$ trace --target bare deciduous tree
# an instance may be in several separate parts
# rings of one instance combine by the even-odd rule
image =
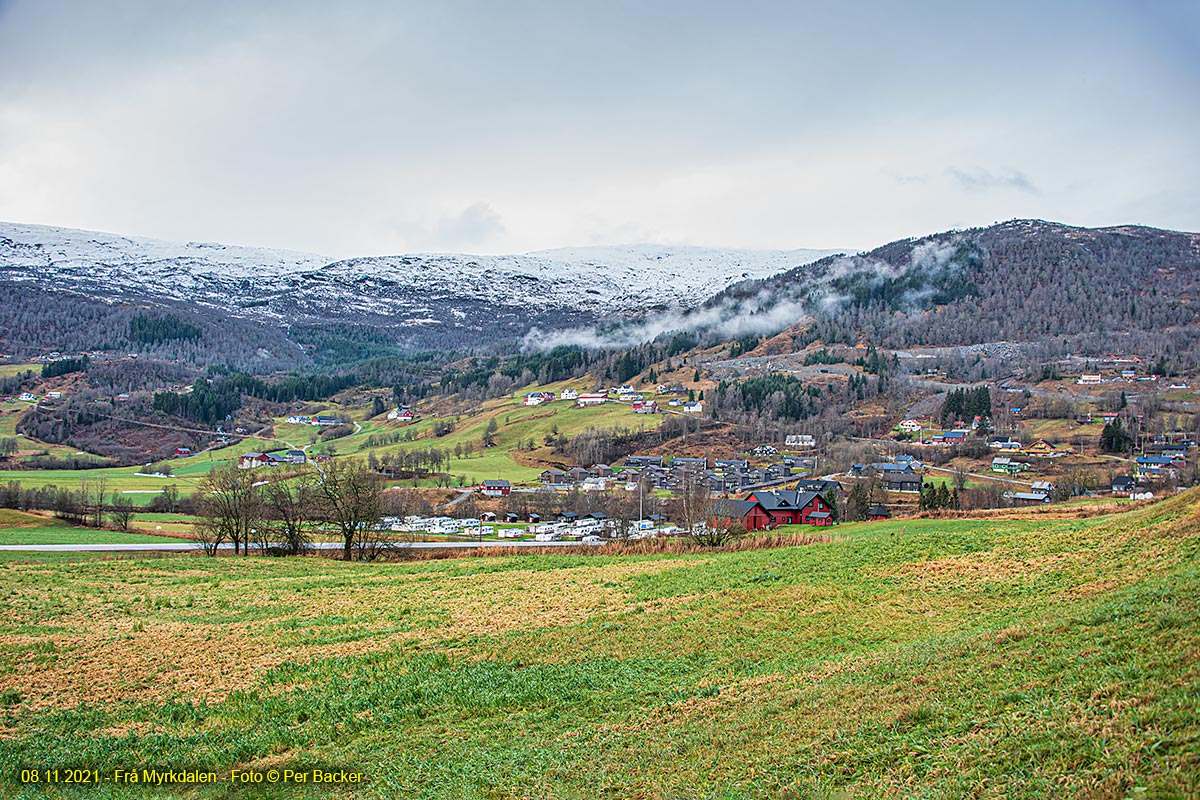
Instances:
[[[360,461],[336,460],[329,464],[322,479],[314,489],[318,518],[336,527],[343,544],[343,559],[353,560],[356,550],[361,558],[372,558],[377,555],[381,542],[378,527],[382,507],[381,500],[383,484],[380,476]]]
[[[312,504],[312,487],[300,482],[291,480],[278,480],[264,487],[264,495],[267,517],[262,527],[269,532],[269,536],[279,543],[286,552],[293,554],[300,554],[309,542],[309,532]]]
[[[114,491],[111,496],[110,504],[111,508],[110,517],[114,525],[123,531],[128,531],[135,513],[133,502]]]
[[[240,550],[247,555],[252,536],[251,531],[257,529],[262,521],[263,505],[260,490],[253,485],[253,478],[244,471],[231,466],[216,469],[209,473],[202,485],[197,502],[197,511],[200,521],[198,528],[205,551],[214,555],[222,542],[231,541],[234,545],[235,554]]]

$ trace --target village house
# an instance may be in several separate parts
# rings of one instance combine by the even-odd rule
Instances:
[[[923,479],[921,475],[913,473],[893,472],[884,475],[881,482],[884,489],[888,491],[904,492],[909,493],[920,493],[923,483]]]
[[[890,518],[890,513],[884,505],[877,504],[870,507],[867,511],[867,521],[878,521]]]
[[[1012,499],[1019,503],[1028,505],[1033,504],[1046,504],[1050,502],[1050,496],[1039,492],[1016,492],[1011,495]]]
[[[640,474],[637,470],[625,468],[616,472],[614,477],[617,481],[627,483],[636,483],[640,478]]]
[[[566,388],[561,393],[561,399],[566,400],[576,400],[579,396],[579,392],[574,389]]]
[[[764,491],[751,492],[744,501],[725,500],[716,502],[713,516],[738,520],[746,530],[764,530],[787,524],[803,524],[819,526],[832,525],[832,512],[822,496],[815,492],[802,492],[784,490],[776,492]]]
[[[386,419],[404,422],[411,422],[417,419],[416,413],[406,406],[392,410],[388,415]]]
[[[303,450],[291,449],[285,453],[283,459],[290,464],[305,464],[307,459]]]
[[[655,414],[659,413],[659,407],[655,401],[637,401],[632,403],[632,408],[634,413],[643,414]]]
[[[241,469],[250,469],[264,466],[268,466],[272,464],[272,460],[267,454],[259,452],[248,452],[242,454],[239,458],[238,467]]]
[[[1140,479],[1164,479],[1177,477],[1177,467],[1183,465],[1173,458],[1168,456],[1141,455],[1136,458],[1135,463],[1134,477]]]
[[[1022,451],[1027,455],[1035,457],[1048,458],[1054,458],[1066,455],[1073,451],[1069,448],[1060,449],[1051,444],[1044,439],[1039,439]]]
[[[1009,457],[1001,456],[997,456],[992,459],[991,472],[1011,475],[1015,475],[1025,470],[1030,469],[1030,465],[1026,463],[1016,461]]]
[[[602,404],[609,401],[606,394],[596,393],[589,393],[587,394],[579,394],[575,401],[578,407],[583,407]]]
[[[508,496],[511,492],[511,485],[510,481],[501,479],[490,480],[484,479],[480,486],[480,493],[487,497],[501,497]]]
[[[543,471],[539,477],[540,481],[546,485],[553,486],[564,485],[568,482],[567,477],[565,472],[561,470],[551,468]]]
[[[187,447],[177,447],[174,452],[175,457],[186,457],[192,455],[192,450]]]
[[[1135,479],[1131,476],[1117,476],[1113,478],[1110,491],[1114,494],[1130,494],[1135,492],[1138,488]]]
[[[829,496],[832,492],[832,496],[840,500],[843,494],[843,489],[841,484],[836,481],[810,478],[800,480],[796,483],[794,488],[798,491],[805,492],[816,492],[824,496]]]
[[[534,392],[526,394],[523,399],[523,404],[527,406],[536,406],[546,402],[554,401],[556,395],[552,392],[541,391],[543,392]]]
[[[1103,381],[1101,374],[1097,373],[1084,373],[1077,381],[1077,385],[1094,385],[1102,383]]]
[[[799,448],[812,448],[816,446],[816,441],[814,436],[810,434],[790,434],[785,436],[784,444],[788,447]]]
[[[689,401],[684,403],[682,407],[683,413],[696,414],[702,414],[703,410],[703,406],[701,402],[697,401]]]
[[[663,463],[663,456],[649,455],[645,456],[639,455],[631,455],[626,458],[625,466],[631,468],[657,467],[661,467]]]
[[[923,427],[919,421],[914,419],[904,419],[899,423],[898,427],[902,432],[911,433],[919,433]]]
[[[343,420],[339,418],[329,416],[319,415],[313,418],[312,425],[324,427],[328,427],[337,426],[343,424]]]

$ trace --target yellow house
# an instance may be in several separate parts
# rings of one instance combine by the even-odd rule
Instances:
[[[1072,452],[1070,448],[1060,450],[1055,446],[1051,444],[1044,439],[1039,439],[1024,449],[1024,453],[1031,456],[1040,457],[1055,457],[1065,455]]]

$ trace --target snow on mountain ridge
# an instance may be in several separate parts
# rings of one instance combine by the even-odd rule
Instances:
[[[639,315],[655,309],[692,307],[741,279],[765,277],[808,263],[835,251],[816,250],[774,251],[728,250],[648,244],[569,248],[516,255],[414,254],[332,260],[315,254],[198,242],[182,243],[32,225],[0,223],[0,281],[18,281],[49,290],[66,290],[109,301],[202,306],[279,323],[366,324],[395,328],[441,326],[443,330],[477,331],[479,336],[522,336],[533,324],[543,328],[566,327],[602,317]]]
[[[207,242],[178,242],[48,226],[0,222],[0,256],[4,265],[39,266],[63,268],[103,265],[126,266],[172,261],[221,267],[232,272],[240,267],[248,278],[265,266],[273,266],[280,272],[309,269],[328,263],[331,259],[321,255],[271,248],[236,246]]]

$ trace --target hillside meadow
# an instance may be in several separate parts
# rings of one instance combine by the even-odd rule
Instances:
[[[156,559],[0,562],[0,774],[0,793],[42,795],[14,782],[21,767],[171,767],[227,771],[320,765],[362,771],[365,783],[330,787],[216,785],[147,790],[107,783],[87,789],[55,786],[53,797],[270,797],[323,796],[455,798],[1195,797],[1200,784],[1200,497],[1196,492],[1118,514],[1080,518],[909,520],[839,526],[832,542],[782,549],[647,556],[533,555],[372,564],[303,559],[173,557]]]

